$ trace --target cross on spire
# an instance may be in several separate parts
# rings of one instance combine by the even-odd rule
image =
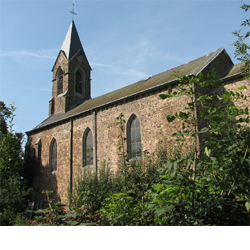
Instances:
[[[70,11],[68,12],[72,13],[72,22],[74,19],[74,15],[76,15],[78,14],[74,12],[74,5],[75,1],[73,1],[72,5],[73,3],[73,7],[72,11]]]

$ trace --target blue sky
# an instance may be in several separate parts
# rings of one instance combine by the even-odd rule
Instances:
[[[230,45],[237,39],[231,32],[240,29],[242,21],[249,18],[249,14],[240,9],[242,4],[250,4],[250,1],[232,0],[189,1],[184,0],[166,1],[168,0],[154,1],[130,0],[125,1],[115,0],[111,1],[99,0],[76,0],[74,21],[85,52],[92,68],[92,87],[91,94],[92,98],[133,83],[147,77],[177,66],[224,47],[235,64],[239,62],[234,58],[234,47]],[[48,117],[49,104],[48,102],[51,97],[52,81],[52,74],[51,70],[61,47],[72,19],[71,11],[73,2],[68,0],[60,1],[24,1],[0,0],[0,99],[7,104],[14,102],[17,108],[15,122],[15,130],[23,133],[30,130]]]

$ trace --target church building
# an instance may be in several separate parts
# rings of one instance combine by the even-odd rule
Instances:
[[[86,168],[97,172],[103,161],[108,161],[111,168],[116,169],[119,158],[118,152],[120,130],[116,119],[122,112],[126,122],[125,131],[126,143],[125,147],[130,158],[142,157],[144,151],[151,153],[155,152],[159,143],[163,138],[167,138],[173,133],[181,129],[180,123],[176,121],[170,124],[166,121],[166,113],[173,114],[181,110],[188,101],[185,96],[162,100],[159,95],[167,92],[169,86],[175,87],[178,82],[172,75],[177,71],[181,75],[190,75],[197,76],[201,73],[206,74],[215,69],[220,78],[224,80],[224,89],[229,90],[235,90],[244,84],[250,87],[248,82],[241,75],[241,64],[234,65],[224,48],[219,49],[187,63],[165,71],[111,92],[95,98],[91,98],[91,67],[81,43],[74,21],[72,20],[64,41],[52,69],[53,74],[52,81],[52,93],[49,103],[48,118],[31,130],[27,132],[29,145],[35,149],[36,161],[32,200],[37,201],[43,200],[42,195],[42,190],[53,190],[54,199],[67,205],[67,196],[68,188],[73,188],[74,180],[81,169]],[[241,103],[242,107],[250,106],[249,103]]]

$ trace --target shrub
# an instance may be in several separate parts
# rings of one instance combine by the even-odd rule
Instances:
[[[14,212],[12,210],[8,209],[4,209],[4,211],[0,216],[0,225],[3,226],[12,226],[14,223],[16,216]]]
[[[123,185],[123,181],[119,173],[114,174],[111,170],[106,162],[103,162],[101,167],[98,172],[99,173],[94,172],[94,173],[89,170],[85,168],[81,171],[79,171],[78,178],[76,179],[74,188],[71,194],[70,189],[68,194],[71,206],[81,207],[84,213],[88,214],[93,215],[99,210],[103,203],[106,198],[112,193],[117,192],[121,190]]]
[[[29,225],[29,221],[31,220],[29,220],[26,218],[25,218],[23,214],[19,213],[16,215],[16,216],[14,224],[14,226],[25,226]]]
[[[121,164],[119,167],[123,180],[124,185],[121,190],[121,192],[113,193],[107,198],[103,204],[102,208],[100,209],[101,215],[101,222],[105,225],[151,225],[153,220],[154,215],[153,213],[149,214],[147,207],[149,202],[147,192],[157,180],[157,175],[158,163],[154,156],[149,156],[147,152],[144,152],[144,156],[143,159],[133,159],[127,162],[125,166]]]
[[[1,182],[1,192],[0,190],[1,198],[1,203],[4,207],[9,209],[16,213],[24,211],[25,208],[27,204],[27,197],[30,193],[32,188],[28,189],[27,189],[26,185],[22,182],[22,180],[18,174],[14,175],[14,174],[10,175],[9,175],[8,179],[2,179]]]

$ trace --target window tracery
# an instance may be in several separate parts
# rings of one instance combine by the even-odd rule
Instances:
[[[132,115],[129,120],[128,122],[127,133],[127,146],[129,158],[134,158],[143,156],[142,155],[141,134],[141,127],[140,122],[138,117],[134,115]]]
[[[85,132],[83,138],[83,166],[86,166],[93,165],[93,138],[92,131],[88,128]]]

